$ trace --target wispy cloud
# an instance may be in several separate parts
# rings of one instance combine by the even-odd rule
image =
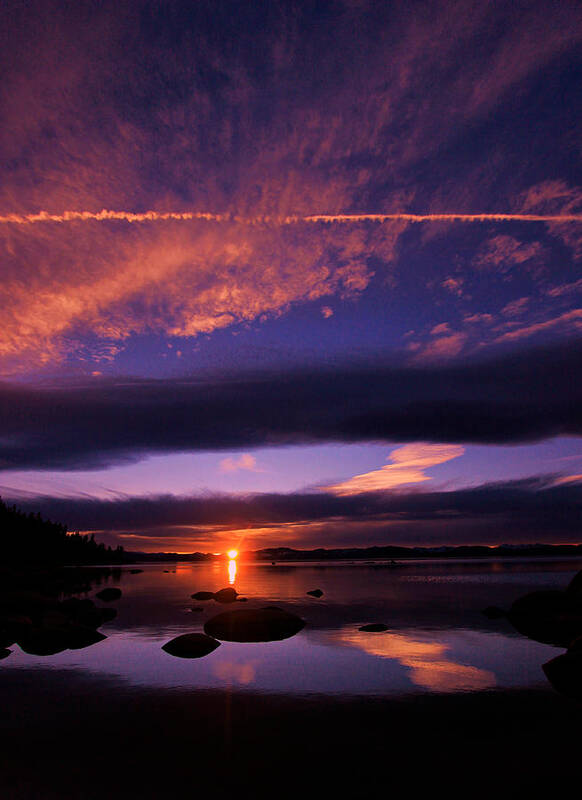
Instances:
[[[248,453],[242,453],[239,458],[228,457],[220,461],[220,471],[225,473],[234,472],[241,470],[246,470],[254,472],[258,472],[262,471],[257,466],[256,458]]]
[[[373,491],[393,489],[400,486],[423,482],[432,479],[426,474],[425,470],[436,465],[441,464],[463,455],[465,451],[464,447],[457,445],[445,445],[421,443],[414,443],[392,450],[388,458],[392,463],[385,465],[381,469],[358,475],[338,484],[321,487],[335,494],[341,496]]]

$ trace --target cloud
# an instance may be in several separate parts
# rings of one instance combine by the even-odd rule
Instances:
[[[547,291],[548,295],[553,297],[557,297],[576,292],[582,291],[582,278],[576,281],[567,283],[552,287]]]
[[[579,228],[580,211],[569,195],[553,208],[537,207],[549,192],[526,193],[556,166],[559,144],[517,108],[512,118],[526,128],[528,145],[539,156],[524,167],[522,137],[517,135],[514,154],[505,128],[493,133],[491,113],[527,96],[528,87],[574,53],[582,37],[581,10],[542,2],[524,12],[510,3],[443,3],[416,10],[405,4],[335,4],[321,24],[310,4],[270,3],[267,11],[246,7],[244,15],[232,15],[228,3],[175,2],[171,9],[146,3],[76,5],[34,0],[28,4],[8,3],[0,11],[2,85],[0,151],[4,167],[0,198],[0,249],[2,260],[0,355],[5,373],[60,360],[82,351],[90,359],[96,343],[120,347],[131,337],[149,334],[191,337],[289,311],[293,304],[359,295],[369,287],[373,273],[389,282],[412,225],[545,223],[566,237]],[[511,182],[499,193],[498,174],[511,175]],[[555,111],[548,123],[569,131]],[[451,341],[439,343],[441,355],[455,348]],[[517,195],[523,208],[510,206]]]
[[[129,379],[109,380],[94,376],[69,386],[0,384],[0,467],[7,469],[93,469],[143,458],[148,454],[208,450],[246,450],[260,446],[328,442],[376,442],[503,443],[532,441],[559,435],[582,435],[582,345],[578,339],[556,345],[467,363],[401,366],[377,359],[358,363],[251,374],[202,375],[162,381]]]
[[[420,362],[436,362],[453,358],[461,352],[468,338],[464,332],[450,332],[449,335],[440,336],[419,347],[416,351],[415,361]],[[432,329],[431,334],[435,334],[435,329]],[[442,325],[436,327],[443,329]]]
[[[526,339],[538,334],[560,328],[566,331],[582,331],[582,308],[572,310],[562,314],[557,317],[508,331],[499,336],[494,340],[497,342],[514,342],[519,340]]]
[[[86,498],[61,498],[39,497],[17,500],[21,507],[64,522],[70,529],[107,532],[118,537],[129,535],[130,546],[138,550],[153,540],[159,543],[166,539],[186,550],[189,544],[204,540],[210,548],[212,541],[224,541],[235,531],[264,546],[271,546],[285,541],[296,545],[303,543],[311,547],[342,542],[355,545],[363,540],[367,543],[426,544],[503,543],[510,535],[513,542],[579,542],[579,523],[582,506],[582,483],[575,481],[558,484],[555,475],[478,486],[452,491],[422,492],[381,491],[341,496],[326,492],[250,495],[246,497],[226,495],[195,497],[155,496],[101,500]]]
[[[488,240],[478,251],[472,262],[473,266],[479,270],[493,270],[500,273],[506,273],[515,267],[521,267],[525,265],[531,265],[532,260],[538,262],[543,256],[544,252],[543,248],[539,242],[524,243],[509,235],[498,235]]]
[[[413,443],[391,451],[389,458],[393,463],[385,465],[381,469],[358,475],[340,483],[321,488],[341,496],[373,491],[390,489],[405,485],[427,481],[432,478],[424,473],[427,468],[440,464],[463,455],[465,451],[464,447],[456,445],[446,445],[419,443]]]
[[[220,472],[232,472],[240,470],[247,470],[255,472],[262,471],[257,468],[255,457],[248,453],[243,453],[238,459],[230,457],[221,460],[220,465]]]
[[[525,311],[531,300],[531,297],[522,297],[518,299],[510,302],[501,309],[500,314],[507,317],[513,317],[522,315]]]

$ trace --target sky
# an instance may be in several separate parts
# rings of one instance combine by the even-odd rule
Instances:
[[[183,552],[284,547],[582,542],[582,8],[576,2],[257,2],[78,2],[7,0],[0,10],[0,492],[3,499],[130,550]]]

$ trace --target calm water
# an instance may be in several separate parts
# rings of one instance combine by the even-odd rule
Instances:
[[[75,669],[97,677],[111,677],[134,686],[202,689],[232,687],[245,691],[292,694],[401,695],[419,693],[451,693],[548,686],[540,665],[560,653],[559,649],[527,639],[515,631],[506,619],[489,620],[480,612],[489,604],[507,608],[520,595],[539,588],[564,588],[582,565],[579,561],[513,561],[409,562],[393,569],[379,564],[235,564],[220,564],[146,565],[141,574],[133,575],[125,567],[119,581],[109,583],[122,588],[122,598],[111,605],[119,610],[117,618],[100,629],[109,638],[88,648],[45,657],[26,655],[15,644],[10,655],[0,663],[0,680],[3,672],[35,669],[49,677],[51,670]],[[301,633],[284,641],[251,644],[225,642],[208,656],[198,659],[180,659],[165,653],[160,647],[178,634],[202,631],[205,620],[229,608],[257,608],[274,604],[300,615],[307,623]],[[198,590],[214,591],[232,584],[248,603],[225,606],[214,602],[198,603],[189,597]],[[359,626],[372,622],[384,622],[390,629],[382,633],[360,633]],[[319,588],[325,593],[320,599],[310,598],[305,592]],[[192,605],[203,605],[203,612],[192,611]]]

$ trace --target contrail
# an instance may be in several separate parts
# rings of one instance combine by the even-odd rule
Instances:
[[[98,212],[82,211],[65,211],[61,214],[53,214],[43,211],[32,214],[13,214],[0,215],[0,224],[27,225],[42,223],[62,223],[78,221],[120,221],[130,223],[142,223],[171,220],[178,221],[202,221],[220,223],[228,222],[250,226],[261,225],[283,226],[305,223],[350,223],[373,222],[377,223],[396,222],[419,223],[450,222],[482,223],[489,222],[526,222],[549,223],[582,222],[582,213],[558,215],[497,213],[466,214],[462,213],[436,213],[418,214],[401,212],[381,214],[368,213],[356,214],[328,214],[273,216],[267,215],[254,217],[206,212],[161,212],[153,211],[139,212],[117,211],[104,209]]]

